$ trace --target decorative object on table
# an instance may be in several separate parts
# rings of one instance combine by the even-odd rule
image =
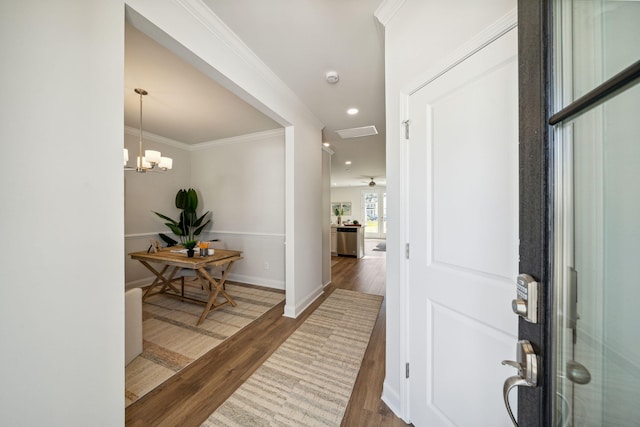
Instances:
[[[134,171],[142,173],[146,173],[148,171],[158,172],[172,169],[172,159],[168,157],[162,157],[160,152],[155,150],[145,150],[143,157],[142,140],[142,97],[149,93],[145,90],[137,87],[134,92],[140,95],[139,146],[139,155],[137,158],[135,167],[126,166],[129,159],[128,149],[124,148],[124,171]]]
[[[147,250],[147,253],[153,252],[151,253],[157,253],[160,249],[160,244],[157,240],[153,239],[151,239],[150,242],[150,246]]]
[[[183,242],[183,246],[187,249],[187,256],[190,258],[194,256],[195,251],[195,247],[197,243],[197,241],[193,240],[191,240],[184,243]]]
[[[208,256],[209,254],[209,242],[198,242],[198,246],[200,250],[200,256],[203,257]]]
[[[203,223],[210,211],[205,212],[202,216],[198,217],[196,211],[198,204],[198,196],[194,189],[190,188],[187,190],[181,188],[176,195],[175,202],[176,208],[181,209],[179,220],[177,221],[167,216],[154,211],[159,217],[169,222],[165,223],[173,233],[179,237],[182,245],[189,250],[187,254],[189,257],[193,257],[195,247],[197,243],[196,235],[197,237],[210,222],[210,219]]]

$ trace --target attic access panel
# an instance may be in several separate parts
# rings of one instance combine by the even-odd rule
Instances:
[[[336,132],[342,139],[346,139],[366,136],[377,135],[378,131],[374,125],[368,126],[338,130]]]

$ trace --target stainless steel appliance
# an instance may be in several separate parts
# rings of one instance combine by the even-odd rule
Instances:
[[[337,227],[337,255],[347,256],[360,257],[359,253],[361,249],[360,246],[358,237],[360,233],[358,227]]]

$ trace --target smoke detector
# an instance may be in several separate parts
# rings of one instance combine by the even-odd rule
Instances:
[[[330,71],[326,73],[326,81],[330,84],[334,84],[338,82],[339,80],[339,76],[337,72],[335,71]]]

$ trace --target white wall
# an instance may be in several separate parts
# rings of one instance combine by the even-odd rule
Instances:
[[[285,276],[286,296],[285,315],[295,317],[322,293],[322,246],[321,231],[322,223],[321,152],[320,148],[322,123],[318,121],[291,91],[213,13],[198,0],[161,0],[150,2],[143,0],[126,0],[127,11],[136,27],[184,59],[271,118],[285,127],[285,251],[286,257]]]
[[[386,187],[380,186],[375,186],[373,189],[367,185],[368,186],[354,187],[332,187],[331,192],[331,202],[351,202],[351,215],[345,215],[341,220],[357,220],[362,224],[366,224],[363,209],[363,192],[377,191],[382,193],[386,191]],[[331,222],[335,224],[337,220],[336,216],[332,214],[331,217]]]
[[[207,237],[223,239],[228,248],[243,251],[244,259],[234,265],[229,279],[247,283],[285,289],[285,248],[284,244],[285,228],[285,158],[283,130],[277,130],[200,145],[192,153],[191,186],[199,192],[201,207],[198,212],[211,211],[212,226],[208,227]]]
[[[321,140],[321,131],[307,127],[297,127],[294,131],[289,127],[290,139],[297,145],[287,144],[287,177],[293,177],[293,183],[288,180],[287,207],[287,281],[293,280],[294,287],[287,286],[285,316],[296,317],[323,292],[322,273],[322,237],[323,223],[328,219],[322,208],[322,152],[320,148]],[[295,300],[295,305],[289,303]]]
[[[124,424],[124,268],[122,259],[124,226],[122,165],[124,34],[123,3],[119,1],[73,1],[53,0],[46,2],[0,2],[0,41],[2,56],[0,135],[5,162],[0,171],[0,195],[3,210],[0,231],[5,241],[1,251],[3,295],[0,301],[0,379],[0,424],[8,426],[29,425],[66,426],[116,426]]]
[[[324,286],[328,285],[331,281],[331,229],[330,225],[329,214],[331,203],[331,184],[330,180],[331,174],[331,159],[333,151],[322,146],[322,208],[324,212],[322,223],[322,255],[323,259],[322,264],[322,282]]]
[[[201,197],[201,209],[212,211],[213,229],[229,231],[237,230],[284,234],[284,209],[285,205],[284,186],[285,182],[284,171],[284,132],[280,130],[231,140],[225,140],[206,146],[197,146],[192,154],[191,182],[196,185]]]
[[[516,7],[516,0],[488,0],[480,2],[469,0],[407,0],[405,1],[384,1],[375,14],[385,27],[386,105],[387,144],[386,153],[388,219],[387,230],[387,271],[386,296],[387,318],[386,353],[386,376],[382,398],[397,415],[404,416],[406,396],[405,363],[404,356],[408,344],[401,339],[405,330],[403,324],[404,318],[399,309],[404,294],[405,274],[405,264],[402,256],[407,238],[404,234],[404,210],[401,204],[404,190],[400,185],[403,168],[400,124],[404,119],[401,113],[401,95],[417,89],[416,85],[427,75],[437,69],[449,54],[492,23]]]

